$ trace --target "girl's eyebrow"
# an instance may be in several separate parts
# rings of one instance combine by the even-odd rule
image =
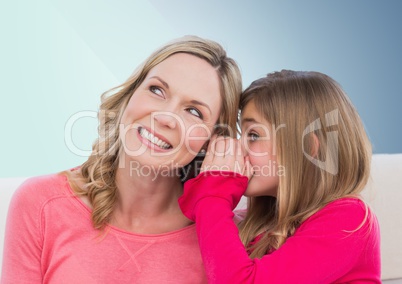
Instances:
[[[248,123],[261,123],[257,121],[253,118],[249,118],[245,117],[247,118],[242,118],[241,121],[241,125]]]
[[[153,76],[149,78],[152,79],[153,78],[159,80],[168,90],[169,88],[169,86],[167,82],[166,82],[158,76]]]

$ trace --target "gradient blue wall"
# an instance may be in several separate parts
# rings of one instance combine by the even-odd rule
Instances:
[[[333,77],[344,87],[360,113],[373,144],[375,153],[402,153],[400,108],[402,104],[400,85],[402,78],[402,17],[402,1],[211,1],[151,0],[147,1],[71,0],[54,1],[40,0],[17,0],[2,3],[0,13],[1,47],[1,113],[2,131],[0,142],[1,165],[0,177],[30,176],[59,171],[82,163],[96,136],[97,121],[94,117],[101,93],[125,80],[139,63],[157,47],[174,38],[187,34],[193,34],[219,41],[239,64],[242,70],[245,88],[253,80],[275,70],[288,69],[321,71]],[[83,116],[73,124],[68,124],[77,112]],[[72,141],[64,141],[67,133]],[[74,143],[74,151],[66,143]]]

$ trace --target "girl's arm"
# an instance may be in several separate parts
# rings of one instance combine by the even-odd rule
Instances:
[[[362,254],[366,253],[365,260],[372,264],[372,275],[363,274],[353,276],[362,279],[369,277],[377,279],[376,283],[380,283],[380,261],[378,243],[379,234],[374,215],[372,216],[374,226],[370,228],[370,222],[366,222],[364,226],[357,230],[365,218],[366,211],[363,203],[356,199],[348,199],[338,202],[333,202],[306,220],[296,231],[278,250],[259,259],[250,259],[245,248],[240,239],[238,230],[233,221],[233,211],[247,187],[248,177],[242,175],[251,173],[241,153],[236,151],[236,155],[218,155],[213,152],[212,145],[221,152],[228,150],[229,139],[225,138],[210,144],[209,153],[204,160],[202,172],[199,176],[185,183],[183,196],[179,200],[180,207],[185,215],[196,223],[200,247],[209,283],[331,283],[348,273],[351,267],[355,266]],[[235,141],[235,149],[240,149],[239,144]],[[369,253],[363,251],[369,249]]]
[[[346,231],[352,231],[357,229],[364,219],[365,211],[360,200],[347,199],[342,202],[335,202],[316,213],[302,224],[293,236],[289,238],[278,250],[260,259],[250,259],[238,235],[238,230],[233,221],[233,210],[241,196],[247,184],[247,178],[238,174],[214,171],[204,173],[186,183],[183,196],[178,200],[185,215],[196,222],[200,247],[207,273],[209,283],[331,283],[347,273],[356,263],[366,247],[369,239],[367,225],[352,233]],[[372,254],[372,261],[375,262],[378,256]]]
[[[9,207],[6,225],[3,258],[3,263],[1,279],[1,283],[42,283],[41,262],[41,249],[40,218],[40,204],[37,191],[31,180],[29,180],[22,184],[18,189],[13,196]]]

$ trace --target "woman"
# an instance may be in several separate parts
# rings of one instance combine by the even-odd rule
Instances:
[[[99,115],[99,137],[93,146],[93,153],[82,166],[58,174],[33,178],[24,183],[15,194],[10,206],[6,231],[2,283],[170,283],[207,282],[200,254],[194,225],[182,215],[176,199],[182,194],[182,182],[195,169],[190,163],[205,146],[212,133],[217,132],[226,135],[233,135],[235,128],[238,102],[241,91],[241,76],[236,64],[217,43],[196,37],[185,37],[166,45],[155,52],[144,62],[124,84],[103,95]]]

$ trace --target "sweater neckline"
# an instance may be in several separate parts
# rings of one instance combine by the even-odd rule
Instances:
[[[196,229],[195,223],[177,230],[159,234],[145,234],[130,232],[107,223],[105,230],[107,232],[112,232],[121,236],[133,238],[139,238],[143,239],[145,238],[150,240],[154,239],[182,237],[184,235],[189,234],[193,234]],[[87,219],[91,222],[91,215],[92,209],[79,198],[74,192],[70,184],[66,175],[62,175],[65,183],[65,187],[67,188],[69,194],[73,197],[71,201],[85,213]]]

